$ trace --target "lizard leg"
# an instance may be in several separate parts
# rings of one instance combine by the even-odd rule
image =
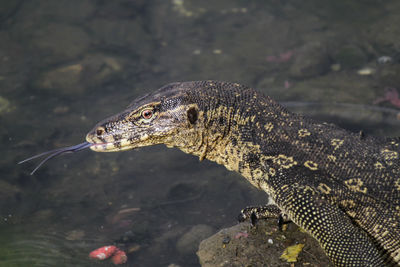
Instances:
[[[255,206],[245,207],[247,208],[241,210],[241,212],[238,217],[239,222],[242,222],[248,219],[250,219],[252,225],[256,225],[257,221],[261,219],[263,219],[276,218],[278,223],[279,228],[281,229],[283,224],[286,224],[290,222],[290,221],[286,215],[281,212],[281,211],[276,205],[272,204],[266,204],[268,205]]]
[[[384,259],[384,255],[371,236],[362,229],[342,210],[337,206],[330,203],[326,196],[319,194],[316,190],[309,186],[296,183],[277,187],[278,195],[276,202],[290,217],[295,223],[304,229],[316,239],[336,266],[385,266]]]

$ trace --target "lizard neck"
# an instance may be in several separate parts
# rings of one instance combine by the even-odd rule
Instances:
[[[265,190],[261,183],[265,183],[268,173],[266,171],[265,158],[269,153],[270,148],[272,153],[274,146],[271,142],[282,143],[281,136],[283,131],[277,130],[279,126],[278,122],[286,122],[292,121],[292,114],[272,100],[259,94],[255,90],[249,91],[242,91],[236,95],[230,96],[229,101],[223,102],[213,103],[212,100],[207,101],[210,105],[205,108],[199,103],[198,105],[201,110],[201,126],[196,133],[195,143],[193,141],[191,146],[179,147],[183,152],[198,156],[200,160],[207,159],[223,165],[228,169],[239,173],[255,186]]]

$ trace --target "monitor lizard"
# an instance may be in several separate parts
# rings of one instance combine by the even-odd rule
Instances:
[[[385,138],[353,133],[331,124],[317,122],[304,116],[292,113],[275,101],[251,88],[235,83],[212,81],[195,81],[169,84],[152,93],[137,99],[124,111],[97,124],[85,137],[92,151],[105,152],[118,151],[159,144],[178,148],[187,153],[222,164],[229,170],[236,171],[246,178],[251,184],[267,193],[272,202],[261,208],[243,210],[242,218],[247,218],[250,213],[257,212],[259,218],[272,213],[282,213],[316,239],[335,266],[381,266],[400,265],[400,138]]]

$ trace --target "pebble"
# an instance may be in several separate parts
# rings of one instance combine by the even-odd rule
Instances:
[[[327,51],[326,45],[319,42],[310,42],[312,43],[307,43],[301,47],[298,48],[294,54],[293,59],[291,65],[289,69],[290,76],[297,78],[306,78],[318,76],[322,75],[330,70],[330,60]],[[283,55],[283,59],[289,58],[290,53]]]
[[[91,39],[83,27],[79,27],[66,24],[50,23],[43,27],[38,27],[32,34],[33,38],[30,42],[37,51],[37,53],[42,53],[46,55],[43,59],[43,63],[51,63],[63,61],[65,62],[70,60],[77,59],[77,57],[83,54],[90,46],[92,40]]]
[[[69,112],[69,107],[67,106],[58,106],[53,109],[53,113],[58,114],[64,114]]]
[[[222,241],[223,244],[227,244],[230,243],[231,239],[229,236],[228,236],[224,237],[224,239]]]
[[[366,68],[359,69],[357,72],[359,75],[366,76],[371,75],[375,73],[375,69],[368,67],[364,67]]]
[[[331,66],[331,70],[334,71],[340,71],[341,69],[341,65],[337,63],[336,64],[332,64]]]
[[[73,241],[71,240],[80,240],[85,236],[85,232],[82,230],[73,230],[68,232],[67,231],[65,239]]]
[[[115,265],[123,264],[127,262],[127,256],[125,252],[121,250],[117,250],[112,257],[111,260]]]
[[[392,58],[389,56],[382,56],[377,59],[378,63],[383,64],[389,63],[392,62]]]
[[[112,256],[118,250],[117,247],[112,245],[113,246],[104,246],[95,250],[91,252],[90,251],[89,257],[93,259],[103,260],[108,258]]]
[[[116,265],[122,264],[126,263],[128,258],[127,257],[126,253],[122,250],[113,245],[109,245],[111,246],[104,246],[97,249],[91,252],[90,251],[89,257],[93,259],[102,260],[103,260],[107,259],[111,257],[111,261]]]
[[[11,106],[10,101],[5,98],[1,96],[0,97],[0,115],[4,113],[8,113],[11,109]]]

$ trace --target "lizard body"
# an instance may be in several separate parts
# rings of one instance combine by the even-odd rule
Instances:
[[[124,111],[99,123],[86,137],[91,149],[100,152],[117,151],[158,144],[176,147],[187,153],[222,164],[228,169],[240,173],[253,185],[266,192],[280,210],[317,240],[336,266],[371,266],[398,265],[400,261],[400,140],[355,134],[330,124],[316,122],[303,116],[291,113],[273,100],[250,88],[234,83],[211,81],[198,81],[169,84],[150,94],[136,100]]]

